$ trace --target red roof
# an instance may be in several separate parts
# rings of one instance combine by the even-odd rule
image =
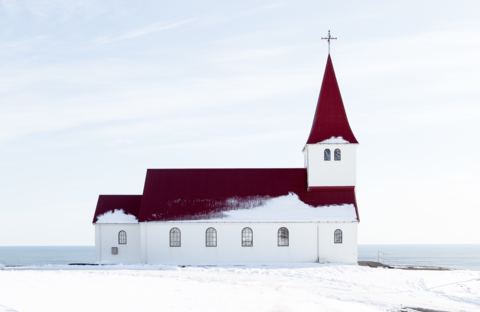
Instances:
[[[138,217],[140,209],[142,196],[140,195],[100,195],[98,199],[94,217],[93,221],[94,223],[97,221],[97,217],[105,213],[110,211],[112,212],[116,209],[123,209],[125,213],[133,215]]]
[[[330,205],[351,204],[356,205],[354,186],[307,189],[307,174],[305,168],[286,168],[284,169],[149,169],[147,173],[144,190],[140,206],[138,202],[139,196],[127,196],[123,198],[119,196],[100,196],[94,219],[105,212],[120,208],[130,209],[127,213],[134,214],[139,221],[157,221],[184,220],[214,217],[222,211],[233,209],[231,202],[233,198],[236,205],[242,208],[255,208],[252,199],[259,198],[272,198],[294,193],[305,203],[314,207]],[[128,205],[122,200],[129,201]]]
[[[314,144],[333,137],[341,137],[351,143],[358,143],[350,127],[343,103],[341,95],[335,74],[332,61],[330,55],[329,55],[327,59],[326,67],[314,117],[310,134],[307,141],[307,144]]]

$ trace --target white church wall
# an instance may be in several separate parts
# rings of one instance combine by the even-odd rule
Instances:
[[[307,165],[308,185],[310,187],[333,186],[354,186],[356,182],[356,144],[307,144],[305,150],[305,161]],[[334,151],[337,147],[341,150],[341,161],[334,161]],[[324,150],[328,148],[331,152],[331,161],[324,161]]]
[[[187,264],[229,264],[262,263],[309,262],[314,262],[317,258],[315,236],[316,238],[316,225],[312,223],[228,223],[214,222],[210,223],[186,222],[151,222],[141,225],[146,227],[146,263]],[[246,227],[250,227],[253,231],[253,247],[241,247],[241,230]],[[181,247],[169,247],[169,230],[174,227],[181,229]],[[205,247],[205,230],[210,227],[217,229],[217,247]],[[277,235],[279,227],[287,227],[290,234],[288,247],[279,247],[277,243]]]
[[[145,263],[154,264],[190,264],[194,265],[209,264],[238,264],[293,263],[305,263],[318,261],[327,262],[356,263],[357,248],[356,243],[356,223],[315,223],[311,222],[291,223],[261,222],[257,223],[187,222],[150,222],[142,223],[143,255]],[[244,227],[250,227],[253,231],[253,247],[241,247],[241,232]],[[205,230],[210,227],[217,229],[217,247],[205,247]],[[169,231],[174,227],[181,229],[181,247],[169,247]],[[277,235],[279,227],[286,227],[289,231],[289,246],[278,246]],[[334,245],[333,238],[333,231],[340,227],[344,233],[344,244]]]
[[[95,224],[95,231],[97,254],[97,262],[102,263],[110,263],[133,264],[142,262],[141,255],[140,224],[136,223],[137,224]],[[127,235],[127,244],[119,244],[118,239],[118,234],[123,229]],[[112,254],[112,247],[118,247],[118,255]]]
[[[341,263],[356,264],[358,260],[357,237],[357,230],[358,222],[352,222],[350,223],[320,223],[318,230],[318,245],[319,261],[324,262]],[[334,243],[334,233],[336,229],[340,229],[342,232],[342,243]]]

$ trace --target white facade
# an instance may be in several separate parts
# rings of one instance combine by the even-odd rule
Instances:
[[[96,235],[97,262],[107,264],[119,263],[126,264],[218,265],[304,263],[357,263],[357,229],[358,223],[355,205],[334,205],[315,208],[304,203],[294,194],[266,200],[259,206],[255,208],[225,211],[219,218],[185,221],[157,221],[130,223],[133,216],[124,214],[122,210],[118,210],[107,217],[98,217],[102,222],[95,223]],[[304,150],[309,188],[322,187],[355,187],[356,144],[342,143],[319,143],[306,145]],[[253,245],[248,247],[242,246],[242,229],[249,227],[253,232]],[[206,246],[206,231],[209,227],[216,230],[216,247]],[[288,229],[288,246],[279,246],[278,231],[282,226]],[[180,246],[171,246],[170,239],[171,228],[178,228],[180,232]],[[119,238],[119,231],[125,231],[127,238],[126,243]],[[335,240],[335,231],[341,231],[341,241]],[[326,149],[330,150],[329,155],[324,154]]]
[[[357,230],[358,222],[354,205],[334,205],[315,208],[301,202],[295,194],[284,196],[267,200],[257,208],[226,211],[220,218],[185,221],[157,221],[130,223],[133,216],[124,214],[121,209],[104,218],[98,218],[104,221],[95,223],[96,236],[97,262],[105,264],[121,263],[126,264],[224,265],[253,264],[266,264],[327,262],[353,264],[357,263]],[[355,186],[356,156],[357,144],[341,143],[306,144],[304,151],[309,188]],[[242,229],[247,227],[253,231],[253,245],[248,247],[242,246]],[[216,232],[216,247],[206,247],[206,232],[207,228],[214,228]],[[170,246],[170,232],[171,228],[178,228],[180,232],[180,246]],[[282,226],[288,229],[288,246],[279,246],[278,231]],[[119,231],[125,231],[127,238],[126,243],[119,238]],[[341,241],[335,241],[335,233],[341,230]],[[326,148],[330,151],[328,158],[325,152]]]
[[[96,235],[97,261],[105,264],[112,263],[135,264],[139,263],[153,264],[198,265],[235,264],[259,264],[328,262],[353,264],[357,262],[357,222],[206,222],[188,221],[172,222],[143,222],[136,224],[95,224]],[[242,230],[245,226],[251,228],[253,232],[253,245],[249,247],[242,247]],[[170,231],[173,227],[181,230],[181,247],[170,247]],[[206,247],[206,230],[211,227],[215,228],[217,235],[216,247]],[[278,230],[282,227],[287,228],[289,233],[288,240],[288,246],[278,246]],[[118,235],[123,230],[127,235],[127,245],[119,244]],[[342,230],[342,241],[335,243],[334,234],[336,230]],[[112,247],[118,247],[118,254],[112,254]]]
[[[95,226],[95,244],[96,248],[97,262],[102,263],[142,263],[141,254],[141,240],[140,223],[121,224],[114,224],[116,223],[107,224],[97,223]],[[126,244],[119,244],[119,231],[126,231]],[[112,247],[118,248],[118,254],[116,255],[112,254]]]
[[[308,187],[350,186],[355,186],[356,182],[356,152],[357,144],[342,144],[319,143],[315,144],[307,144],[304,149],[305,165],[307,171]],[[340,150],[341,160],[335,160],[335,150]],[[330,150],[330,160],[325,160],[325,150]]]

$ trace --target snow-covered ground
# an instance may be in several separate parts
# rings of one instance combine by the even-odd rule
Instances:
[[[124,311],[269,311],[273,312],[288,311],[399,311],[401,307],[419,307],[449,311],[480,311],[480,271],[412,271],[393,269],[378,269],[356,266],[324,265],[309,265],[292,267],[178,267],[160,266],[124,267],[53,267],[13,269],[0,269],[0,311],[46,311],[50,312],[99,311],[119,312]]]

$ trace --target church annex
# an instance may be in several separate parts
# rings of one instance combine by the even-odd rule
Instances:
[[[359,217],[355,194],[357,141],[349,125],[330,55],[328,55],[319,97],[310,133],[303,150],[305,162],[304,168],[204,169],[147,169],[143,195],[100,195],[93,219],[97,259],[99,263],[204,265],[209,264],[259,264],[316,262],[357,263],[357,229]]]

